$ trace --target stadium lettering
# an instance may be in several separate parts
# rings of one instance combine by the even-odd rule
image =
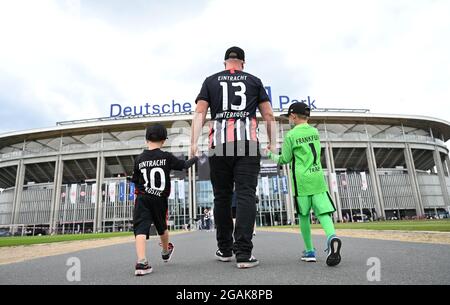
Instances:
[[[138,106],[123,106],[119,104],[110,104],[110,117],[136,116],[145,115],[150,115],[172,113],[192,112],[192,107],[191,103],[187,102],[182,104],[172,100],[171,104],[156,104],[152,105],[148,103]]]
[[[174,113],[187,113],[192,112],[193,108],[192,104],[189,102],[179,103],[172,99],[171,103],[155,104],[146,103],[142,105],[132,106],[117,104],[110,104],[110,117],[130,117],[135,116],[156,115]],[[286,95],[272,96],[272,89],[269,85],[265,87],[273,108],[283,111],[289,107],[291,103],[302,102],[307,103],[311,109],[317,109],[315,103],[317,101],[309,96],[305,99],[292,98],[292,97]],[[234,81],[245,80],[246,76],[219,76],[217,80],[221,81],[225,80],[228,81]],[[239,117],[239,115],[234,114],[228,117]]]
[[[291,103],[303,102],[307,104],[308,104],[311,109],[316,109],[315,102],[316,102],[315,99],[311,101],[310,95],[309,97],[308,95],[307,99],[297,100],[299,99],[292,99],[292,100],[287,96],[282,95],[280,96],[279,97],[279,109],[281,109],[288,108]]]

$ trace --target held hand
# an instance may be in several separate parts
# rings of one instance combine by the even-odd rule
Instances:
[[[269,155],[269,152],[271,152],[271,145],[270,144],[264,149],[266,150],[264,150],[266,155]]]
[[[190,156],[190,158],[192,158],[196,156],[198,156],[198,146],[196,145],[191,145]]]

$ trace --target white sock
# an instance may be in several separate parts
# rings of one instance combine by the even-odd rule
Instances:
[[[145,264],[148,262],[146,258],[140,260],[138,260],[138,263]]]

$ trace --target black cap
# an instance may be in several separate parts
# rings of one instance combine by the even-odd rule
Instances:
[[[235,47],[231,47],[226,51],[225,56],[225,60],[232,58],[237,59],[241,59],[239,60],[245,61],[245,54],[244,50],[238,47],[234,46]]]
[[[157,142],[168,139],[167,138],[167,130],[163,125],[159,124],[155,124],[146,128],[146,140],[154,142]]]
[[[310,115],[311,110],[309,106],[305,103],[301,102],[298,102],[291,104],[288,110],[288,112],[287,114],[283,114],[280,116],[285,117],[289,117],[289,115],[293,113],[306,116],[309,117]]]

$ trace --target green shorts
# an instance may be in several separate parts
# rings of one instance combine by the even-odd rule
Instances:
[[[328,192],[324,192],[322,193],[305,196],[301,196],[297,197],[297,201],[298,207],[297,213],[301,214],[302,216],[306,216],[310,214],[311,207],[312,208],[316,216],[335,212],[336,209],[330,196]]]

